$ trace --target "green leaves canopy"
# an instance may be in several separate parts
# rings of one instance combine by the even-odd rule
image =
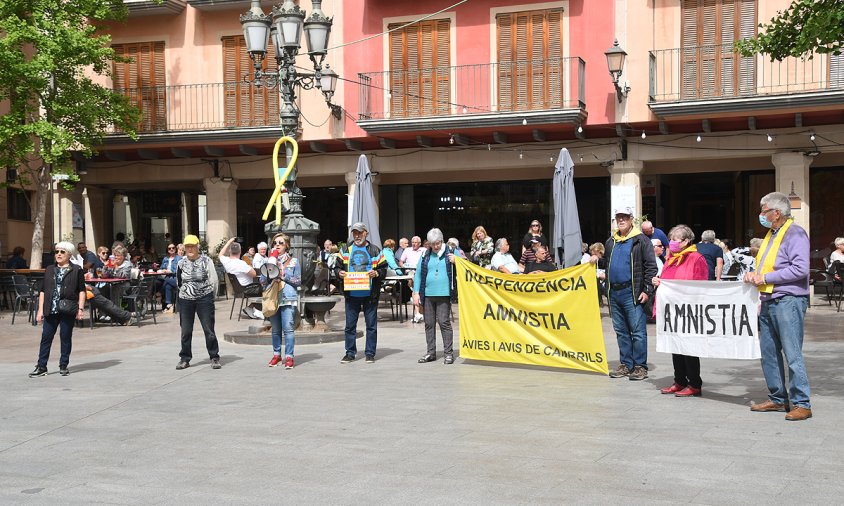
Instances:
[[[760,24],[761,33],[757,38],[740,41],[737,45],[742,54],[749,56],[758,53],[768,54],[772,61],[780,61],[790,56],[799,57],[811,52],[839,54],[844,50],[844,0],[794,0],[785,12],[781,12],[766,25]]]

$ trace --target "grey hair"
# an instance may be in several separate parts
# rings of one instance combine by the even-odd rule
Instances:
[[[117,255],[123,256],[125,260],[126,257],[127,258],[128,253],[126,248],[121,245],[117,245],[112,248],[112,254],[116,256]]]
[[[77,255],[77,248],[70,242],[66,241],[62,241],[55,244],[55,249],[59,249],[67,251],[69,257],[73,257]]]
[[[448,239],[447,243],[455,247],[459,247],[459,241],[457,238],[453,238],[453,237]]]
[[[260,242],[259,244],[258,242],[257,249],[259,250],[263,248],[265,249],[268,248],[268,244],[265,242]]]
[[[431,243],[438,242],[444,242],[444,237],[442,231],[438,228],[432,228],[427,234],[427,240]]]
[[[701,239],[702,242],[712,242],[716,239],[716,235],[714,231],[712,230],[704,230],[706,231],[702,232]]]
[[[760,199],[760,205],[767,205],[769,209],[774,209],[780,212],[783,216],[790,217],[791,215],[791,210],[788,198],[784,193],[778,192],[771,192]]]
[[[674,238],[675,234],[679,234],[682,240],[688,240],[690,243],[694,241],[695,235],[691,228],[684,224],[678,224],[671,229],[668,234],[669,239]]]
[[[837,247],[844,243],[844,237],[837,237],[834,241],[834,245]]]
[[[502,238],[498,238],[495,243],[495,251],[500,252],[503,242],[507,241],[507,239],[503,237]]]
[[[749,247],[752,248],[756,248],[756,249],[760,248],[763,241],[763,239],[759,238],[752,238],[749,243]]]
[[[233,255],[237,255],[239,256],[241,252],[241,247],[239,243],[235,242],[233,242],[230,246],[230,254]]]

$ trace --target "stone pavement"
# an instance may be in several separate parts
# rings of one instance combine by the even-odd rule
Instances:
[[[198,323],[194,337],[194,363],[187,371],[175,371],[179,348],[178,317],[162,316],[156,326],[76,328],[69,377],[57,375],[58,343],[56,339],[47,377],[28,379],[37,355],[40,328],[19,321],[11,327],[9,312],[0,313],[0,495],[1,504],[211,504],[491,504],[559,503],[598,504],[838,503],[844,494],[841,425],[844,408],[844,380],[838,366],[844,347],[844,316],[825,305],[809,309],[805,353],[812,386],[814,419],[787,423],[781,413],[750,413],[750,400],[765,400],[766,390],[758,362],[703,359],[704,398],[682,399],[660,395],[656,389],[672,382],[671,357],[654,351],[655,338],[650,339],[650,378],[643,382],[612,380],[597,374],[459,360],[453,365],[415,363],[425,350],[422,326],[381,320],[377,363],[340,365],[343,343],[298,346],[295,369],[267,368],[270,348],[220,342],[223,369],[211,370]],[[248,323],[227,320],[230,301],[217,303],[218,333],[246,328]],[[603,316],[604,335],[612,367],[619,356],[608,316]],[[329,319],[337,324],[343,313],[335,310]]]

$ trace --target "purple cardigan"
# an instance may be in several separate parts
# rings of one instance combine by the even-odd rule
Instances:
[[[809,271],[810,245],[808,235],[802,227],[792,223],[786,232],[774,263],[774,271],[765,275],[765,281],[774,284],[774,288],[771,294],[761,293],[761,300],[766,301],[787,295],[796,296],[809,296]],[[778,231],[772,231],[772,236],[767,250],[762,254],[760,268],[769,252]]]

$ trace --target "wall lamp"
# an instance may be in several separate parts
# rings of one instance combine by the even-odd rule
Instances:
[[[616,90],[618,100],[620,104],[631,89],[628,82],[620,83],[620,77],[623,71],[625,60],[627,53],[620,47],[617,39],[615,39],[613,46],[604,53],[607,59],[608,69],[611,76],[613,84]]]

